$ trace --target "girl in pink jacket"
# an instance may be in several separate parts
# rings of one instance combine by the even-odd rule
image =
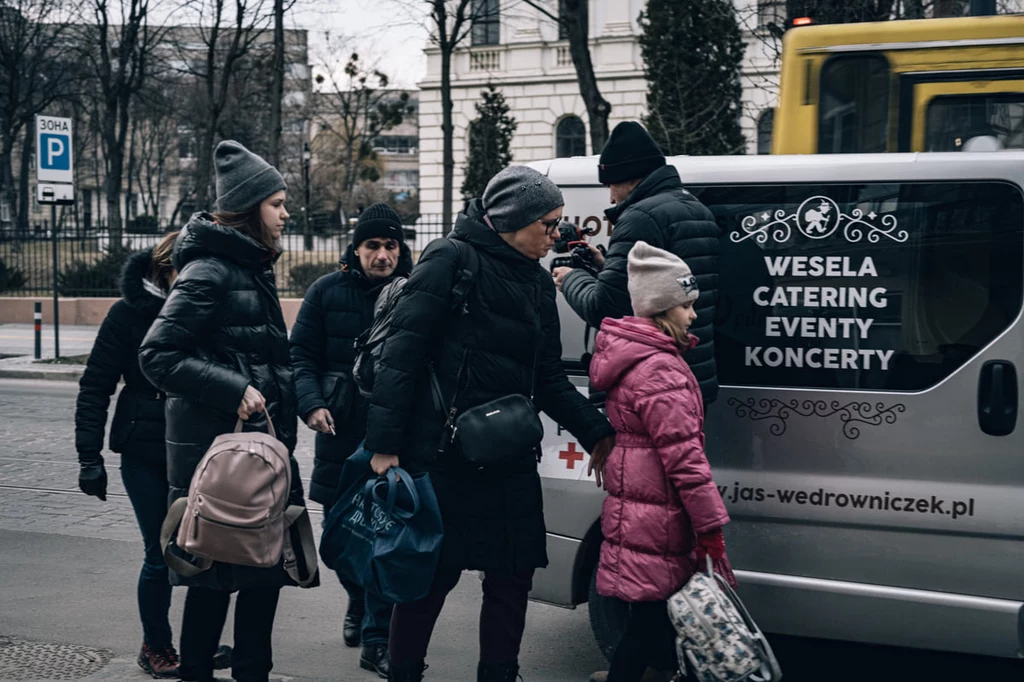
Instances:
[[[703,405],[697,381],[681,355],[698,341],[687,332],[696,317],[693,305],[699,294],[694,276],[685,262],[673,254],[639,240],[628,255],[628,288],[635,317],[603,320],[590,370],[591,385],[595,391],[607,391],[607,415],[617,433],[615,446],[605,462],[592,461],[598,483],[610,493],[604,503],[601,520],[603,536],[596,586],[600,594],[630,602],[630,617],[626,633],[616,649],[607,678],[607,682],[639,682],[648,665],[663,670],[677,669],[674,644],[675,633],[667,614],[666,599],[681,588],[710,554],[721,574],[734,581],[725,554],[722,526],[730,521],[704,452]]]

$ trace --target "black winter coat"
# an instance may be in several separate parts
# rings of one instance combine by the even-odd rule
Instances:
[[[263,394],[278,437],[292,452],[296,441],[296,405],[286,330],[272,269],[276,254],[234,229],[215,224],[209,214],[196,213],[178,237],[171,260],[179,274],[161,311],[142,344],[140,362],[144,374],[166,394],[167,447],[169,503],[186,495],[196,466],[216,436],[233,430],[237,419],[236,412],[248,384]],[[213,568],[187,580],[172,572],[172,583],[226,590],[292,584],[282,568],[257,568],[215,563]],[[302,504],[303,494],[297,462],[291,456],[292,482],[289,504]],[[245,430],[266,430],[265,418],[253,414],[245,425]]]
[[[333,505],[343,464],[364,438],[368,405],[368,401],[360,396],[352,377],[355,355],[354,342],[373,322],[375,304],[382,287],[396,277],[408,277],[413,265],[410,249],[403,242],[395,274],[385,281],[367,279],[351,244],[341,260],[342,270],[319,278],[307,291],[291,333],[290,342],[299,417],[304,421],[315,409],[326,408],[331,409],[336,435],[315,434],[315,462],[308,497],[328,508]]]
[[[713,326],[719,274],[720,231],[711,211],[684,188],[676,167],[666,166],[655,171],[640,183],[625,201],[608,209],[606,215],[613,226],[605,265],[596,278],[581,269],[575,269],[563,279],[562,291],[569,305],[592,327],[598,328],[605,317],[619,318],[633,314],[627,286],[627,256],[634,244],[640,240],[675,254],[688,264],[696,278],[701,293],[694,307],[698,317],[689,331],[699,339],[698,345],[687,353],[686,359],[699,383],[705,405],[714,401],[719,394],[713,342]]]
[[[126,383],[118,398],[110,431],[109,450],[131,457],[140,457],[163,464],[165,457],[164,395],[144,376],[139,366],[139,348],[150,326],[161,309],[164,299],[143,285],[151,264],[152,249],[131,254],[122,272],[120,286],[122,298],[113,304],[100,327],[85,370],[80,380],[75,415],[75,444],[81,462],[99,461],[106,427],[110,399],[122,377]]]
[[[479,253],[479,267],[463,313],[450,313],[452,291],[457,271],[466,268],[454,243],[436,239],[423,253],[399,299],[376,373],[367,427],[366,447],[374,452],[398,455],[402,467],[412,471],[429,471],[441,508],[445,533],[440,563],[453,568],[522,572],[548,565],[541,487],[535,455],[528,452],[505,467],[483,470],[473,467],[452,448],[437,454],[447,417],[431,397],[426,364],[433,362],[446,400],[451,400],[458,379],[460,386],[455,407],[461,411],[508,394],[529,394],[535,377],[535,404],[574,435],[589,452],[600,438],[615,433],[603,415],[571,385],[562,366],[559,322],[552,278],[538,263],[519,254],[483,223],[478,199],[458,219],[451,238],[468,243]]]

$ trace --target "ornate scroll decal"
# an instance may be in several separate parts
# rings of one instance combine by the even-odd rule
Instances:
[[[888,406],[880,402],[856,401],[844,404],[837,400],[829,401],[822,400],[794,399],[787,401],[765,398],[749,398],[745,400],[730,398],[726,403],[735,410],[735,415],[740,418],[748,418],[753,421],[770,421],[769,431],[772,435],[779,436],[783,435],[787,428],[787,420],[795,416],[825,419],[837,416],[842,423],[843,436],[851,440],[857,439],[860,435],[862,427],[896,423],[898,416],[906,411],[906,405],[898,403]]]

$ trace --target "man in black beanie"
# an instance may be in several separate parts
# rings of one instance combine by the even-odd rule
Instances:
[[[315,462],[309,489],[309,498],[323,505],[326,515],[336,501],[336,491],[343,464],[364,438],[369,402],[360,397],[351,374],[355,359],[354,340],[372,325],[375,304],[383,286],[397,277],[407,277],[412,269],[411,252],[405,243],[402,223],[397,213],[385,204],[374,204],[361,212],[349,247],[341,259],[341,270],[321,277],[307,290],[290,337],[291,354],[299,415],[311,430],[316,431]],[[342,582],[350,598],[343,626],[343,641],[349,646],[363,645],[360,666],[386,679],[389,667],[388,638],[392,605],[364,592],[358,585]]]
[[[696,278],[701,295],[694,306],[698,317],[689,331],[699,338],[699,344],[685,355],[700,385],[705,406],[717,397],[718,389],[713,342],[714,309],[718,279],[719,229],[711,212],[683,187],[678,171],[666,162],[664,154],[644,128],[636,122],[628,121],[616,125],[599,159],[599,181],[609,188],[613,206],[605,212],[613,228],[606,257],[592,248],[600,273],[596,278],[583,269],[555,268],[554,280],[573,310],[591,326],[597,329],[605,317],[619,318],[633,314],[627,287],[627,257],[635,242],[642,241],[673,253],[686,261]]]

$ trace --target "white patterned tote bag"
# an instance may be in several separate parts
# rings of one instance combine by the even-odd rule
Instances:
[[[677,633],[676,643],[682,674],[686,672],[686,659],[699,682],[776,682],[781,679],[782,673],[770,646],[738,597],[725,580],[714,572],[711,558],[707,557],[707,573],[699,572],[693,575],[684,587],[668,599],[669,616]]]

